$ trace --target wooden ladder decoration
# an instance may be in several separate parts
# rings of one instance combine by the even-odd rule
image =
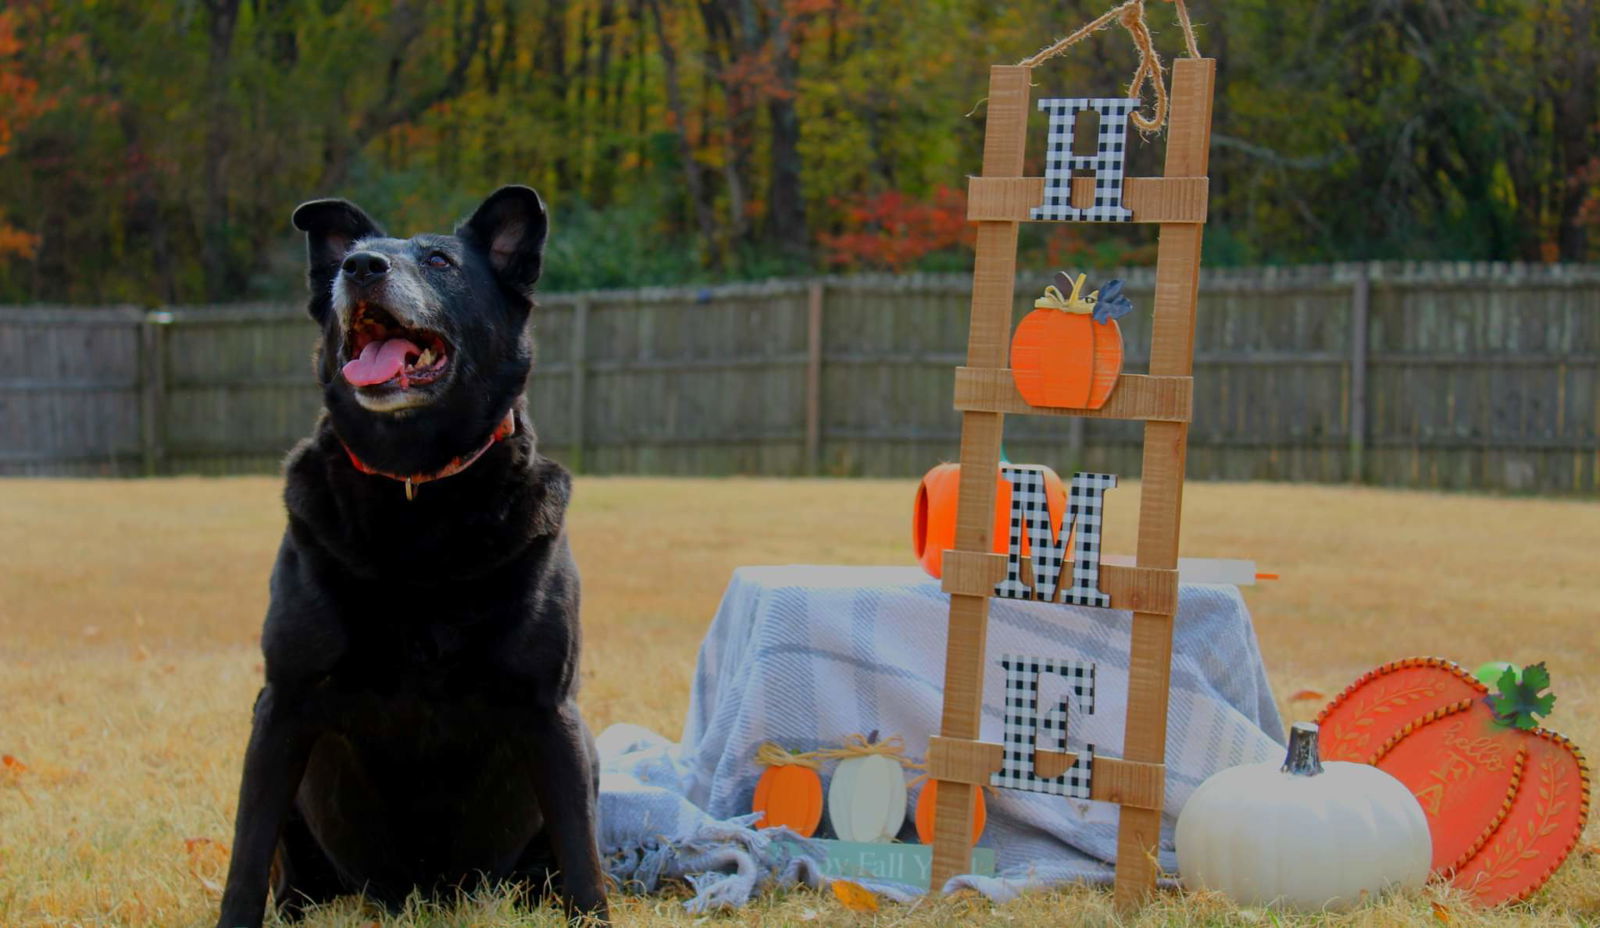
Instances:
[[[1006,574],[1007,555],[992,553],[991,540],[1004,415],[1086,416],[1145,421],[1136,567],[1100,566],[1100,589],[1110,597],[1110,608],[1133,611],[1124,758],[1092,757],[1091,798],[1121,805],[1114,896],[1119,908],[1136,906],[1154,890],[1164,790],[1164,768],[1182,494],[1191,403],[1195,315],[1202,236],[1208,197],[1208,158],[1215,59],[1185,58],[1174,61],[1164,177],[1125,179],[1122,200],[1135,222],[1160,223],[1149,375],[1123,374],[1105,405],[1097,410],[1034,407],[1019,395],[1008,369],[1019,224],[1043,201],[1044,179],[1023,177],[1032,69],[1023,65],[991,67],[982,176],[969,179],[969,218],[978,225],[966,367],[956,369],[955,407],[962,411],[961,465],[955,548],[943,554],[942,586],[950,601],[941,735],[930,739],[927,769],[938,785],[931,886],[970,870],[973,796],[1002,765],[1002,745],[979,741],[989,600]],[[1064,771],[1072,755],[1038,749],[1033,760],[1044,777]],[[1073,203],[1093,194],[1094,178],[1073,178]]]

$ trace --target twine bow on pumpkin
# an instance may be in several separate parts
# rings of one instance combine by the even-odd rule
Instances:
[[[1057,286],[1052,285],[1045,288],[1044,295],[1035,300],[1035,308],[1053,309],[1076,314],[1090,314],[1093,308],[1092,304],[1078,298],[1077,289],[1073,288],[1071,296],[1065,296]],[[1083,275],[1079,275],[1079,282],[1083,280]]]
[[[820,752],[805,753],[787,750],[772,742],[764,742],[758,747],[755,760],[758,765],[769,767],[797,766],[819,771],[821,763]]]
[[[1128,314],[1133,308],[1132,303],[1122,292],[1124,284],[1120,279],[1111,279],[1097,289],[1084,294],[1086,275],[1081,273],[1074,279],[1063,273],[1057,272],[1055,285],[1046,287],[1043,296],[1035,300],[1035,308],[1054,309],[1070,313],[1086,315],[1092,314],[1095,322],[1103,324]],[[1063,295],[1063,287],[1070,289],[1070,296]]]
[[[876,730],[869,735],[855,734],[847,735],[840,747],[824,749],[815,752],[818,757],[833,760],[842,760],[854,757],[881,756],[887,757],[907,768],[916,768],[920,766],[905,755],[903,738],[897,735],[887,739],[878,740]]]

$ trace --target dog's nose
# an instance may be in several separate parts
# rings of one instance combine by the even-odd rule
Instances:
[[[390,268],[388,260],[380,254],[367,251],[361,251],[349,255],[342,264],[342,272],[359,284],[366,284],[384,275]]]

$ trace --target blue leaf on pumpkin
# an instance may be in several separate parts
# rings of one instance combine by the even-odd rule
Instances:
[[[1097,322],[1103,324],[1126,315],[1134,309],[1132,303],[1122,292],[1124,284],[1121,279],[1113,279],[1100,286],[1092,318]]]

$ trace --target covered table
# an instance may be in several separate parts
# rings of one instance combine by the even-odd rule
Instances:
[[[920,761],[940,721],[948,600],[937,582],[913,567],[780,566],[737,569],[701,647],[678,760],[684,798],[717,819],[747,814],[760,770],[752,760],[765,740],[802,752],[838,745],[847,734],[872,732],[903,736],[908,754]],[[1249,614],[1235,586],[1182,585],[1175,625],[1162,848],[1162,867],[1175,872],[1171,827],[1192,790],[1213,773],[1232,765],[1282,758],[1282,724],[1266,678]],[[1069,715],[1067,750],[1121,756],[1131,618],[1128,612],[994,598],[990,611],[981,739],[1002,741],[1003,655],[1081,660],[1096,664],[1093,712]],[[1116,844],[1116,805],[1013,790],[992,790],[989,797],[989,823],[980,844],[997,850],[998,883],[1041,885],[1070,880],[1109,880]],[[1065,694],[1065,678],[1041,679],[1041,705]],[[901,840],[916,840],[910,814]],[[1000,885],[971,882],[994,896]]]

